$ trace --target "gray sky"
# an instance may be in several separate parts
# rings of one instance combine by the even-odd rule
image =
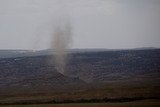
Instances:
[[[53,32],[53,26],[58,23],[56,19],[63,18],[69,18],[72,26],[72,48],[107,48],[111,49],[120,48],[126,48],[149,47],[160,47],[160,0],[0,0],[0,49],[48,49],[50,45],[51,39]]]

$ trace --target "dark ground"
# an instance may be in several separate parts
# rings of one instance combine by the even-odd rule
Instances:
[[[101,51],[85,52],[74,52],[69,55],[66,70],[67,73],[65,75],[61,74],[55,70],[55,65],[50,63],[51,55],[29,56],[7,58],[0,58],[0,104],[18,104],[41,103],[63,103],[72,102],[70,103],[79,102],[125,102],[138,100],[155,99],[160,99],[160,49],[146,49],[144,50],[121,50],[109,51],[105,50]]]

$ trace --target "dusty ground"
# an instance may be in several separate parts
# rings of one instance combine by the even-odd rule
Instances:
[[[25,105],[0,105],[0,107],[160,107],[160,100],[144,100],[142,101],[127,102],[123,103],[81,103],[71,104],[73,103],[69,104],[41,104]]]

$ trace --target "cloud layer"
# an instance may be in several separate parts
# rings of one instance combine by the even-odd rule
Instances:
[[[56,22],[58,14],[68,14],[71,20],[71,24],[73,25],[72,33],[73,32],[73,48],[123,48],[146,47],[150,46],[153,47],[160,47],[160,20],[160,1],[158,0],[97,0],[0,0],[0,49],[48,49],[51,41],[52,27]]]

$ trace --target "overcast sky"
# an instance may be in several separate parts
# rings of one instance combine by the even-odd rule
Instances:
[[[60,23],[56,20],[60,18],[64,19],[65,17],[70,20],[72,27],[72,48],[107,48],[111,49],[122,48],[152,47],[160,47],[160,0],[0,0],[0,49],[48,49],[50,45],[51,39],[53,32],[53,26],[58,23]]]

